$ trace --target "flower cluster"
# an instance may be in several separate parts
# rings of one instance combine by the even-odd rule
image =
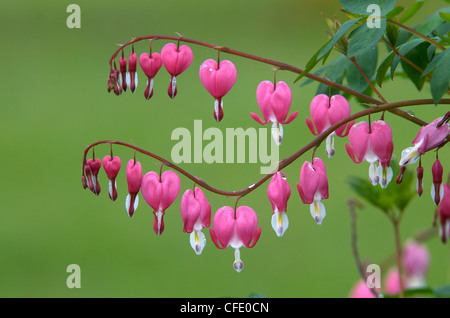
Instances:
[[[375,288],[375,291],[379,294],[383,292],[388,295],[397,295],[400,291],[400,286],[402,286],[402,290],[407,289],[418,289],[427,287],[426,279],[428,270],[430,263],[430,257],[428,249],[425,244],[421,244],[410,238],[405,244],[401,261],[403,272],[402,278],[401,280],[398,268],[391,268],[388,272],[384,281],[383,289]],[[375,296],[369,288],[364,280],[360,279],[353,287],[349,296],[351,298],[374,298]]]

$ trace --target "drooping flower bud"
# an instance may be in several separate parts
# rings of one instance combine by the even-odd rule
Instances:
[[[87,160],[87,162],[84,168],[85,174],[86,176],[89,189],[96,195],[100,195],[101,189],[100,185],[98,181],[98,174],[102,164],[101,163],[100,159],[96,158],[98,159],[91,159]]]
[[[440,226],[439,232],[441,239],[443,243],[446,243],[448,237],[450,237],[450,186],[449,184],[445,184],[443,185],[444,189],[444,195],[438,207],[438,214],[440,218],[441,228]]]
[[[133,49],[130,55],[128,62],[129,78],[130,83],[129,84],[130,90],[133,94],[136,89],[138,84],[138,79],[136,69],[137,71],[137,58],[136,54]]]
[[[125,204],[128,215],[132,217],[138,206],[139,200],[138,193],[141,187],[142,178],[142,170],[140,162],[136,162],[133,158],[128,162],[126,172],[128,187],[129,194],[127,196]]]
[[[422,196],[423,190],[423,172],[424,170],[422,166],[421,165],[417,167],[417,192],[420,198],[421,194]]]
[[[126,58],[122,56],[119,60],[120,72],[120,81],[124,92],[126,92],[127,88],[127,81],[129,81],[130,80],[126,78],[128,77],[129,79],[129,75],[127,72],[127,60]]]
[[[437,207],[439,205],[444,195],[444,188],[442,184],[443,168],[438,158],[437,157],[432,167],[433,183],[431,190],[431,195]]]

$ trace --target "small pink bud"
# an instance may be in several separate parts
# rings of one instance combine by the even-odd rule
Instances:
[[[422,166],[418,166],[417,169],[417,192],[420,198],[421,194],[422,196],[423,190],[423,172],[424,170]]]
[[[397,268],[393,268],[395,269],[392,269],[388,272],[387,277],[385,281],[385,290],[388,295],[395,295],[399,294],[400,290],[400,279],[399,272]],[[403,289],[407,288],[405,283],[403,283],[403,284]]]
[[[130,90],[133,94],[137,86],[137,81],[138,83],[137,76],[137,71],[136,73],[137,65],[137,57],[135,52],[133,51],[130,55],[128,62],[129,64],[128,68],[129,70],[129,78],[130,83],[129,84]]]
[[[128,190],[129,194],[127,195],[126,202],[126,209],[129,217],[132,217],[138,206],[139,198],[138,193],[141,187],[142,177],[142,170],[140,162],[135,162],[135,159],[130,159],[127,165],[126,173],[128,186]]]
[[[431,195],[437,207],[439,205],[441,200],[444,195],[444,188],[442,184],[443,168],[438,158],[437,157],[432,167],[433,183],[431,190]]]
[[[146,173],[143,179],[141,192],[146,202],[153,208],[154,220],[153,228],[156,234],[162,234],[164,230],[164,221],[163,217],[167,208],[172,204],[178,195],[180,190],[181,184],[179,177],[175,172],[169,170],[164,172],[161,176],[153,171]]]
[[[160,54],[155,52],[156,53],[152,53],[151,58],[148,53],[144,53],[140,55],[139,59],[139,63],[141,67],[148,79],[146,88],[144,92],[144,95],[147,100],[151,98],[153,94],[153,79],[156,75],[162,65],[162,60]]]
[[[185,71],[189,67],[193,60],[193,55],[192,51],[188,45],[182,45],[179,47],[173,43],[168,43],[161,49],[161,56],[163,65],[171,76],[168,92],[169,96],[173,99],[176,95],[177,92],[176,77]]]
[[[200,65],[199,75],[201,82],[206,89],[215,99],[214,118],[219,122],[223,117],[223,103],[222,99],[230,90],[236,81],[237,73],[236,69],[233,63],[227,60],[222,60],[218,66],[216,61],[212,59],[208,59]]]
[[[112,159],[110,155],[106,155],[103,159],[102,163],[105,171],[109,180],[109,196],[113,202],[117,199],[117,185],[115,180],[117,176],[121,166],[121,162],[119,157],[115,156]]]
[[[125,57],[121,57],[119,60],[120,69],[121,81],[122,87],[124,92],[126,92],[127,88],[127,60]]]
[[[90,159],[88,160],[86,165],[85,166],[85,172],[88,182],[89,188],[95,195],[99,195],[101,191],[101,189],[100,185],[98,181],[98,174],[101,167],[101,163],[100,159],[96,158],[98,159]]]

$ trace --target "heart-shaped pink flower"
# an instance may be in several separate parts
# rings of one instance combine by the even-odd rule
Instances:
[[[277,82],[275,86],[272,81],[263,81],[258,86],[256,94],[258,104],[264,119],[263,121],[257,113],[251,113],[251,116],[254,120],[263,125],[272,122],[272,134],[277,145],[280,145],[283,137],[283,131],[282,124],[288,124],[297,117],[298,112],[292,113],[286,120],[292,101],[292,94],[288,85],[282,81]]]
[[[148,77],[147,85],[145,90],[144,95],[147,100],[152,97],[153,93],[153,79],[156,75],[162,65],[162,59],[160,54],[155,52],[151,54],[151,56],[147,53],[142,53],[139,58],[139,63],[146,76]]]
[[[234,269],[239,273],[243,268],[243,263],[240,258],[239,248],[243,246],[250,248],[255,246],[261,234],[261,228],[257,226],[258,220],[257,215],[254,210],[247,206],[241,206],[237,208],[236,212],[229,205],[221,208],[215,213],[213,221],[213,228],[210,228],[210,233],[213,243],[220,249],[225,249],[228,245],[235,249],[235,261],[233,264]]]
[[[231,61],[225,60],[221,61],[218,66],[216,61],[212,59],[208,59],[200,65],[199,75],[201,82],[208,92],[215,98],[214,117],[218,122],[222,120],[223,116],[223,103],[222,99],[230,90],[236,81],[237,73],[235,66]]]
[[[320,134],[331,126],[348,117],[351,112],[350,105],[346,98],[340,95],[334,95],[330,98],[324,94],[319,94],[312,99],[310,106],[310,111],[312,120],[306,117],[306,123],[313,135],[318,135]],[[329,135],[326,140],[326,152],[329,158],[333,156],[335,152],[333,145],[334,143],[334,135],[341,137],[346,137],[354,122],[353,120],[350,123],[342,125]]]
[[[127,196],[125,206],[126,204],[127,213],[131,218],[138,206],[139,201],[138,192],[140,191],[142,180],[142,170],[140,162],[136,162],[134,159],[130,159],[127,165],[126,172],[127,181],[129,194]]]
[[[191,49],[189,46],[185,45],[178,46],[173,43],[168,43],[162,48],[161,53],[162,63],[171,76],[170,85],[169,83],[168,93],[171,98],[175,97],[177,92],[176,77],[185,71],[189,67],[193,60],[193,54]]]
[[[130,90],[133,94],[137,86],[138,82],[137,75],[137,71],[136,73],[137,67],[137,57],[135,52],[133,50],[132,53],[131,53],[128,61],[129,79],[129,84]]]
[[[117,199],[117,187],[116,182],[115,180],[117,176],[121,166],[121,162],[119,157],[115,156],[112,159],[110,155],[106,155],[102,160],[103,166],[109,180],[109,196],[113,202]]]
[[[102,164],[99,158],[95,159],[91,159],[87,160],[87,162],[84,168],[84,169],[88,183],[89,188],[94,194],[99,195],[101,191],[101,189],[100,185],[98,181],[98,174]]]
[[[156,234],[161,234],[164,230],[164,222],[163,218],[165,211],[174,201],[178,195],[180,190],[181,184],[179,177],[175,172],[168,170],[163,173],[161,177],[155,172],[151,171],[144,175],[141,187],[141,191],[146,202],[153,208],[155,217],[153,228]]]

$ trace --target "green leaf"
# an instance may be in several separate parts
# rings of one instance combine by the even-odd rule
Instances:
[[[368,177],[364,178],[350,176],[348,183],[352,189],[354,191],[363,199],[370,203],[384,212],[389,212],[392,208],[397,207],[400,211],[404,211],[407,206],[416,195],[414,189],[413,191],[412,183],[415,177],[413,172],[407,169],[404,173],[402,182],[398,185],[394,179],[390,182],[386,189],[383,189],[379,186],[374,186],[369,182]],[[400,171],[398,164],[391,160],[391,167],[393,168],[394,178]]]
[[[377,46],[373,47],[368,47],[357,56],[354,58],[360,67],[363,72],[371,82],[375,74],[377,66],[378,54],[378,50]],[[356,66],[350,61],[348,61],[347,66],[347,78],[348,86],[353,89],[359,92],[363,92],[369,85],[360,72]]]
[[[347,56],[349,57],[356,56],[361,53],[365,51],[369,48],[376,46],[379,41],[383,35],[386,29],[386,19],[382,18],[380,21],[380,28],[369,28],[367,24],[362,24],[358,29],[353,37],[349,42]]]
[[[391,51],[384,59],[379,66],[377,71],[376,80],[380,88],[381,87],[384,80],[386,73],[388,69],[391,65],[394,59],[395,55],[393,51]]]
[[[431,72],[433,70],[434,70],[437,64],[442,57],[446,54],[448,54],[448,50],[444,50],[446,51],[441,52],[437,54],[436,54],[427,67],[422,74],[422,76],[424,76]]]
[[[390,43],[394,46],[396,46],[398,37],[400,32],[400,30],[398,26],[393,24],[388,23],[386,27],[386,35]]]
[[[433,292],[435,296],[439,297],[443,297],[447,298],[450,297],[450,285],[445,285],[433,289]]]
[[[356,18],[358,19],[349,20],[342,24],[342,25],[330,41],[329,40],[320,51],[320,52],[317,57],[317,59],[320,59],[331,50],[334,46],[350,28],[362,18]]]
[[[404,56],[411,50],[425,41],[426,40],[420,39],[415,39],[400,45],[402,46],[397,47],[398,52]],[[396,55],[391,65],[391,77],[393,80],[395,70],[397,66],[401,59],[401,58]]]
[[[430,45],[428,42],[424,42],[417,46],[416,46],[405,55],[406,58],[423,70],[426,68],[429,63],[428,58],[427,50]],[[425,83],[426,78],[422,77],[422,73],[403,60],[401,60],[401,64],[403,69],[408,76],[411,81],[415,84],[416,88],[420,91]]]
[[[331,41],[331,39],[325,43],[315,54],[311,57],[302,73],[300,73],[298,77],[294,80],[294,84],[295,83],[303,77],[313,69],[315,65],[319,62],[321,58],[318,58],[319,54],[324,47]]]
[[[444,12],[439,12],[440,17],[445,21],[448,22],[450,22],[450,13]]]
[[[387,14],[386,13],[386,17],[387,19],[391,19],[399,14],[404,11],[405,8],[401,6],[397,6],[399,7],[396,7]]]
[[[344,55],[340,55],[339,57],[334,60],[331,64],[329,64],[325,74],[325,77],[334,82],[341,84],[345,75],[347,64],[347,59]],[[329,95],[329,86],[321,83],[317,89],[316,94],[324,94]],[[339,94],[339,90],[332,88],[331,93],[332,95]]]
[[[351,0],[339,0],[344,9],[348,11],[356,14],[365,15],[370,15],[373,13],[371,10],[367,11],[367,8],[371,5],[379,5],[381,12],[381,16],[384,16],[392,10],[393,10],[396,4],[396,0],[357,0],[359,1]]]
[[[437,106],[442,97],[446,92],[449,86],[450,76],[450,54],[447,53],[441,57],[437,63],[431,80],[431,92],[433,100]],[[447,52],[447,50],[441,53]]]
[[[427,0],[419,0],[411,5],[405,12],[400,20],[400,23],[404,23],[405,22],[414,16],[420,9]]]

